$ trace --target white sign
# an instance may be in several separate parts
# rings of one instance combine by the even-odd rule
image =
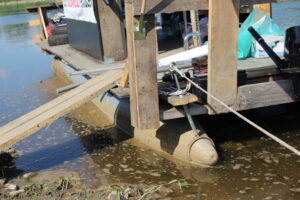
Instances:
[[[94,12],[93,4],[93,0],[63,0],[64,12],[66,18],[84,21],[93,23],[97,23],[96,20]]]

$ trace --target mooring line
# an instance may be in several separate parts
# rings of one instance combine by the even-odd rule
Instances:
[[[217,102],[223,106],[228,110],[239,117],[239,118],[243,120],[266,135],[271,138],[277,142],[281,145],[285,147],[296,154],[296,155],[300,156],[300,151],[295,148],[266,130],[255,123],[238,112],[233,109],[222,101],[213,95],[211,94],[196,83],[189,78],[176,67],[177,66],[172,65],[170,66],[171,70],[172,71],[176,71],[177,73],[203,92],[212,98]]]

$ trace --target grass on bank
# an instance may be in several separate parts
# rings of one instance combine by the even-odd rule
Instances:
[[[30,0],[0,0],[0,3],[15,2],[17,3],[21,1],[22,2],[26,1],[26,3],[32,3],[32,1]],[[44,0],[44,2],[48,2],[46,1]],[[41,0],[41,1],[42,1],[43,0]]]
[[[0,16],[7,15],[18,14],[22,13],[26,13],[26,8],[29,7],[43,5],[49,4],[52,1],[41,1],[39,2],[30,3],[26,3],[11,5],[0,5]],[[0,0],[1,1],[3,0]]]

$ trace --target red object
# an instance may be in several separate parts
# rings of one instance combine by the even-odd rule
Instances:
[[[48,36],[51,36],[52,35],[52,31],[51,30],[56,27],[58,26],[56,25],[50,25],[52,26],[47,26],[46,29]]]
[[[203,63],[203,64],[195,66],[194,69],[194,73],[201,74],[207,74],[208,70],[207,69],[207,63]]]

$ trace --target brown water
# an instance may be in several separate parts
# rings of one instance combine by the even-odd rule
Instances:
[[[63,170],[74,171],[79,173],[87,187],[96,188],[101,185],[120,184],[160,184],[168,182],[174,179],[184,179],[194,185],[181,189],[175,188],[169,196],[175,199],[284,199],[295,200],[300,199],[300,159],[285,149],[230,114],[212,117],[201,117],[197,118],[216,143],[220,156],[220,161],[216,167],[208,168],[193,167],[168,158],[141,145],[115,128],[103,130],[91,127],[74,119],[66,117],[60,119],[14,146],[18,150],[22,151],[23,155],[16,160],[16,166],[24,172]],[[39,31],[38,27],[33,28],[26,25],[27,20],[37,18],[33,15],[23,14],[22,15],[0,16],[0,126],[12,120],[54,98],[54,89],[63,85],[64,81],[53,77],[51,66],[52,57],[41,54],[31,40],[31,36]],[[278,106],[243,113],[248,117],[300,150],[300,103],[288,106]],[[281,4],[286,14],[282,13],[277,17],[280,22],[285,15],[297,22],[300,18],[299,13],[300,4],[297,2]],[[279,6],[274,8],[274,12],[279,9]],[[282,26],[288,26],[285,22]]]

